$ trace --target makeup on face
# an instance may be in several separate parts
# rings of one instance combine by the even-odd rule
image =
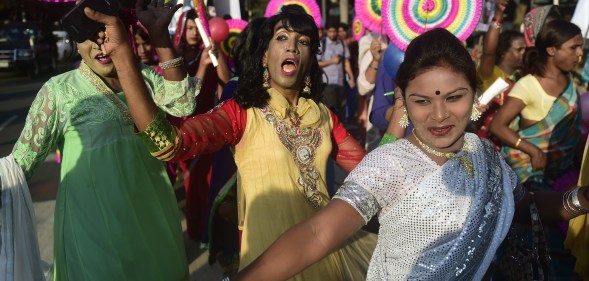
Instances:
[[[266,52],[265,61],[268,66],[269,74],[271,78],[271,84],[273,88],[294,90],[295,89],[301,88],[303,78],[307,70],[307,66],[310,59],[310,37],[289,30],[282,25],[282,23],[278,23],[273,36],[269,43],[268,49]]]
[[[420,74],[408,83],[405,102],[409,118],[419,138],[428,146],[436,150],[444,152],[452,152],[461,148],[464,131],[470,120],[470,116],[473,104],[473,93],[464,74],[455,71],[447,67],[436,67]]]

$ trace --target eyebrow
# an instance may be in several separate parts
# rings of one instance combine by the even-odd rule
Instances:
[[[438,96],[446,96],[457,92],[461,90],[468,90],[468,88],[464,87],[460,87],[458,88],[453,90],[446,93],[442,93]],[[408,95],[410,96],[409,97],[415,96],[424,98],[428,98],[430,97],[422,94],[416,93],[412,93]]]
[[[277,26],[274,31],[274,33],[275,33],[283,29],[288,31],[288,29],[283,25],[279,25],[281,26]]]

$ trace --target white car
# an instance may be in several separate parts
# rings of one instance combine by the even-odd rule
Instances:
[[[70,57],[73,49],[73,42],[71,42],[68,35],[66,31],[60,30],[54,30],[53,34],[56,40],[58,55],[58,60],[61,61]]]

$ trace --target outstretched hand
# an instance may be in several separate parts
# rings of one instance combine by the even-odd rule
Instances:
[[[100,46],[103,53],[112,56],[120,52],[130,51],[130,47],[126,30],[121,20],[117,17],[104,14],[87,7],[84,10],[85,15],[90,19],[105,25],[105,31],[99,31],[97,42]]]
[[[173,0],[153,0],[148,4],[146,8],[143,7],[143,0],[136,0],[136,14],[141,24],[145,26],[151,34],[165,31],[165,34],[167,34],[167,28],[174,14],[182,5],[182,4],[173,5]]]

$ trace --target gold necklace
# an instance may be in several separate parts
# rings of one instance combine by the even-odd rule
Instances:
[[[412,133],[415,138],[423,149],[424,149],[429,153],[439,157],[444,157],[453,160],[457,160],[470,177],[474,177],[474,167],[471,161],[467,158],[468,152],[468,145],[465,139],[462,151],[464,152],[460,155],[456,155],[455,153],[446,153],[434,150],[422,142],[413,131]]]

